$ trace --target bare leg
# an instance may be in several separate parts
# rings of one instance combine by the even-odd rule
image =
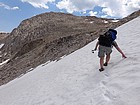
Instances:
[[[108,65],[108,63],[110,59],[110,54],[106,56],[106,62]]]
[[[100,67],[103,68],[104,61],[104,57],[100,57]]]

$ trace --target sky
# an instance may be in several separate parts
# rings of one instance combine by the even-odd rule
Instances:
[[[51,12],[59,12],[70,13],[79,16],[93,16],[111,18],[122,18],[127,16],[133,12],[136,11],[140,9],[140,0],[0,0],[0,32],[11,32],[14,28],[18,27],[18,26],[21,22],[22,21],[26,19],[42,13],[53,11]]]
[[[111,59],[108,65],[103,72],[99,72],[99,59],[97,56],[98,52],[92,53],[91,50],[95,47],[97,40],[92,42],[80,49],[70,54],[71,55],[63,56],[59,61],[47,62],[38,66],[34,70],[27,73],[4,85],[0,86],[0,105],[139,105],[140,101],[140,46],[140,29],[140,17],[139,17],[117,28],[118,33],[116,41],[127,57],[126,59],[122,58],[121,54],[113,47],[113,52],[111,55]]]

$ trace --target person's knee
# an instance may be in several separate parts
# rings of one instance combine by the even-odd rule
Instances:
[[[104,56],[103,56],[99,58],[101,59],[99,60],[104,60]]]
[[[107,55],[106,56],[106,57],[110,57],[110,54],[109,54]]]

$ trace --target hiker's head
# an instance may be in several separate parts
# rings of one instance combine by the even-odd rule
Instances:
[[[108,31],[103,35],[108,36],[110,35],[110,32]]]

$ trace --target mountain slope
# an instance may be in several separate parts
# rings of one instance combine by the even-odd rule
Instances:
[[[5,63],[1,66],[0,67],[0,85],[4,84],[14,79],[22,74],[26,73],[28,69],[37,67],[39,65],[48,61],[59,60],[61,56],[67,55],[84,46],[96,38],[103,30],[108,28],[113,23],[115,23],[110,19],[105,19],[93,17],[77,16],[71,15],[73,14],[57,13],[52,12],[50,13],[45,13],[32,17],[21,22],[19,26],[13,30],[10,34],[5,40],[5,42],[3,46],[0,50],[1,50],[0,57],[1,55],[1,59],[0,61],[3,62],[7,60],[7,59],[11,59],[6,63]]]
[[[99,60],[97,56],[97,51],[93,55],[91,52],[95,45],[96,41],[91,42],[91,43],[67,56],[64,56],[61,60],[52,62],[48,62],[39,66],[32,71],[14,80],[7,84],[0,87],[0,105],[139,105],[140,101],[140,62],[140,47],[139,49],[140,44],[139,39],[140,41],[140,17],[139,17],[117,28],[118,32],[118,36],[117,41],[122,49],[126,54],[128,58],[122,59],[120,54],[114,49],[113,52],[110,63],[109,63],[108,67],[106,67],[104,72],[98,72],[99,64]]]
[[[0,62],[2,62],[0,65],[0,85],[2,85],[16,78],[22,74],[26,74],[28,71],[28,69],[37,67],[39,65],[48,61],[59,60],[61,56],[67,55],[81,48],[97,38],[100,34],[104,33],[104,31],[111,27],[117,27],[129,21],[138,16],[140,16],[140,11],[138,11],[125,18],[120,20],[120,21],[111,19],[99,18],[92,16],[75,16],[70,14],[49,12],[51,13],[45,13],[32,17],[21,22],[19,26],[12,31],[9,36],[4,39],[4,45],[2,42],[2,47],[0,53]]]

